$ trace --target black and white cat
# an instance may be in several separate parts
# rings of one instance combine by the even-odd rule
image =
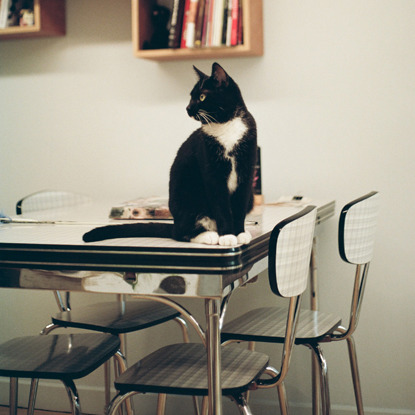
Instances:
[[[124,237],[171,237],[177,240],[214,245],[231,246],[250,243],[251,234],[245,230],[245,216],[253,208],[253,191],[252,187],[257,149],[256,121],[248,111],[238,86],[219,64],[213,63],[211,77],[194,67],[199,79],[191,92],[190,102],[186,109],[189,116],[202,123],[201,127],[192,133],[179,149],[170,171],[169,192],[169,208],[174,219],[174,223],[139,223],[107,226],[94,229],[83,236],[85,242]]]

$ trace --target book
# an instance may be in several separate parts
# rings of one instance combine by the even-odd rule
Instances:
[[[171,0],[170,8],[171,12],[171,16],[168,28],[169,33],[168,48],[188,48],[234,46],[243,43],[242,0]]]
[[[181,39],[180,48],[186,48],[187,33],[188,21],[189,14],[190,8],[190,1],[192,0],[185,0],[184,13],[182,25],[182,32]]]
[[[243,9],[241,0],[239,0],[239,9],[238,18],[237,37],[237,44],[239,45],[243,44]]]
[[[187,18],[186,35],[186,41],[185,43],[187,48],[193,48],[195,44],[195,37],[196,23],[198,15],[198,12],[199,0],[190,0],[189,10]]]
[[[211,7],[210,4],[212,0],[205,0],[205,3],[203,17],[202,31],[201,42],[200,46],[203,47],[207,46],[208,42],[209,30],[209,15]]]
[[[169,33],[169,40],[168,44],[169,48],[180,48],[182,30],[182,26],[184,14],[185,0],[174,0],[171,18]]]
[[[195,35],[194,46],[199,48],[202,44],[202,36],[204,24],[204,18],[205,6],[206,0],[199,0],[199,4],[197,18],[195,28]]]
[[[12,5],[12,0],[1,0],[0,11],[0,29],[6,28],[8,25],[8,18],[10,10],[10,8]]]
[[[221,46],[222,42],[223,19],[224,15],[224,0],[214,0],[214,7],[212,23],[212,41],[211,45],[217,47]]]
[[[111,208],[109,216],[111,219],[128,220],[146,220],[150,219],[165,220],[172,219],[172,216],[168,207],[168,197],[149,197],[147,198],[139,198],[125,202]]]
[[[229,8],[229,4],[230,0],[225,0],[224,3],[223,25],[222,28],[222,45],[226,45],[227,43],[227,32],[228,20]]]
[[[214,19],[215,1],[217,0],[209,0],[208,8],[206,9],[205,13],[207,13],[206,22],[206,31],[204,43],[204,46],[209,47],[211,47],[213,42],[213,23]]]
[[[231,46],[236,46],[238,43],[238,29],[239,7],[239,1],[237,0],[232,0],[231,22],[231,43],[230,41]]]

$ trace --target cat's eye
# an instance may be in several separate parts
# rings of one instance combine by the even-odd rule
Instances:
[[[199,98],[200,101],[204,101],[206,99],[206,95],[202,93]]]

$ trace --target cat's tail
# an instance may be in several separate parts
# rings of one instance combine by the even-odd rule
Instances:
[[[112,225],[95,228],[83,235],[83,240],[86,242],[91,242],[117,238],[142,237],[172,238],[173,232],[173,223],[164,223],[150,222],[148,223],[137,223],[117,225]]]

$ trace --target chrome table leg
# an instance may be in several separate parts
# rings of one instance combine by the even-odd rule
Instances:
[[[221,379],[221,357],[220,334],[220,301],[216,299],[207,299],[205,302],[205,308],[207,328],[206,330],[207,346],[208,370],[209,407],[209,415],[222,415],[222,402]]]

